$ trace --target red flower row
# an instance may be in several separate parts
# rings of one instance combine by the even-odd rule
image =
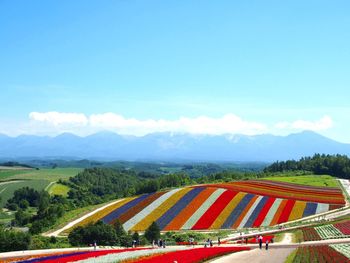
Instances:
[[[210,248],[197,248],[191,249],[172,252],[167,253],[159,255],[152,256],[148,258],[136,261],[134,262],[145,263],[150,263],[155,262],[153,263],[166,262],[173,262],[190,263],[201,262],[205,260],[208,260],[212,258],[240,251],[249,250],[249,247],[214,247]]]

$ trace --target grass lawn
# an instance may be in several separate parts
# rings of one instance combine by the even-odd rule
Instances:
[[[21,181],[11,181],[5,184],[0,184],[0,192],[1,196],[0,207],[1,208],[6,204],[7,200],[13,196],[14,191],[18,189],[26,186],[40,191],[41,190],[45,189],[46,187],[50,182],[47,180],[25,180]]]
[[[46,180],[51,182],[56,181],[60,179],[64,180],[68,180],[68,178],[77,175],[80,171],[84,170],[80,168],[56,168],[54,169],[42,169],[38,170],[34,169],[28,170],[0,170],[0,181],[12,180],[16,179],[33,180]]]
[[[333,177],[328,175],[304,175],[302,176],[285,176],[269,177],[263,178],[261,179],[269,180],[299,184],[312,186],[333,187],[339,187],[338,181]]]
[[[50,195],[61,195],[67,197],[68,191],[71,189],[68,186],[57,183],[52,183],[47,190]]]

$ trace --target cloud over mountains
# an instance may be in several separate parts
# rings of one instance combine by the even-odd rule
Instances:
[[[289,122],[283,121],[277,123],[271,126],[261,122],[246,120],[234,114],[230,113],[217,118],[205,116],[200,116],[192,118],[188,117],[181,117],[175,120],[157,119],[147,119],[143,120],[134,118],[127,118],[119,114],[109,112],[105,113],[88,115],[81,113],[68,113],[52,111],[53,112],[32,112],[29,114],[32,130],[37,124],[42,129],[49,131],[56,134],[69,131],[81,135],[83,130],[87,134],[105,130],[110,130],[122,134],[141,136],[152,133],[161,132],[167,132],[214,135],[233,134],[255,135],[267,133],[285,133],[305,130],[320,131],[331,128],[333,124],[331,117],[326,115],[318,120],[303,120],[301,119]]]

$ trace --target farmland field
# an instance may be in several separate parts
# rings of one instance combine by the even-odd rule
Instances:
[[[38,170],[34,169],[28,170],[0,170],[0,181],[13,180],[17,180],[21,179],[26,180],[46,180],[52,182],[52,181],[56,181],[60,179],[64,180],[68,180],[68,178],[74,176],[83,170],[80,168],[57,168],[55,169],[42,169]]]
[[[338,187],[339,185],[337,181],[334,177],[327,175],[306,175],[304,176],[279,176],[275,177],[261,178],[264,180],[269,180],[283,182],[287,182],[297,184],[307,185],[312,186],[333,187]]]
[[[44,190],[51,182],[55,182],[59,180],[59,179],[66,180],[70,177],[74,176],[83,169],[77,168],[57,168],[55,169],[42,169],[38,170],[34,169],[4,169],[0,170],[0,192],[1,196],[0,207],[1,208],[5,205],[7,200],[12,197],[14,191],[20,188],[25,187],[29,187],[33,188],[37,190]],[[64,195],[67,193],[67,187],[61,185],[53,184],[49,187],[52,188],[53,193],[60,193]]]
[[[15,190],[16,190],[23,187],[28,187],[33,188],[37,190],[42,190],[46,188],[50,182],[47,180],[40,179],[42,180],[27,180],[9,181],[5,183],[0,183],[0,192],[1,196],[0,207],[1,208],[5,205],[8,199],[11,198]]]

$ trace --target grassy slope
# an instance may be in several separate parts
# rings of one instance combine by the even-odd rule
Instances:
[[[307,185],[312,186],[333,187],[339,187],[339,185],[337,181],[334,177],[327,175],[307,175],[303,176],[285,176],[271,177],[261,178],[263,179],[276,181],[287,182],[291,183]]]
[[[51,185],[47,190],[50,195],[61,195],[66,197],[70,188],[68,186],[57,183],[55,183]]]
[[[73,176],[80,172],[83,169],[77,168],[55,168],[57,169],[23,170],[0,170],[0,182],[8,182],[10,183],[0,185],[1,200],[0,204],[0,208],[2,208],[8,199],[12,196],[14,191],[20,188],[27,186],[33,188],[37,190],[42,190],[46,188],[51,182],[55,182],[60,179],[64,180],[68,180],[68,178]],[[66,193],[67,189],[59,185],[54,188],[55,184],[52,184],[49,188],[54,187],[53,191],[64,193]],[[10,182],[13,180],[25,180],[23,181],[16,181]]]
[[[25,181],[17,181],[11,182],[7,184],[0,185],[1,199],[0,204],[0,208],[2,208],[8,199],[11,198],[15,190],[27,186],[33,188],[37,190],[43,190],[49,183],[49,181],[45,180],[27,180]]]

